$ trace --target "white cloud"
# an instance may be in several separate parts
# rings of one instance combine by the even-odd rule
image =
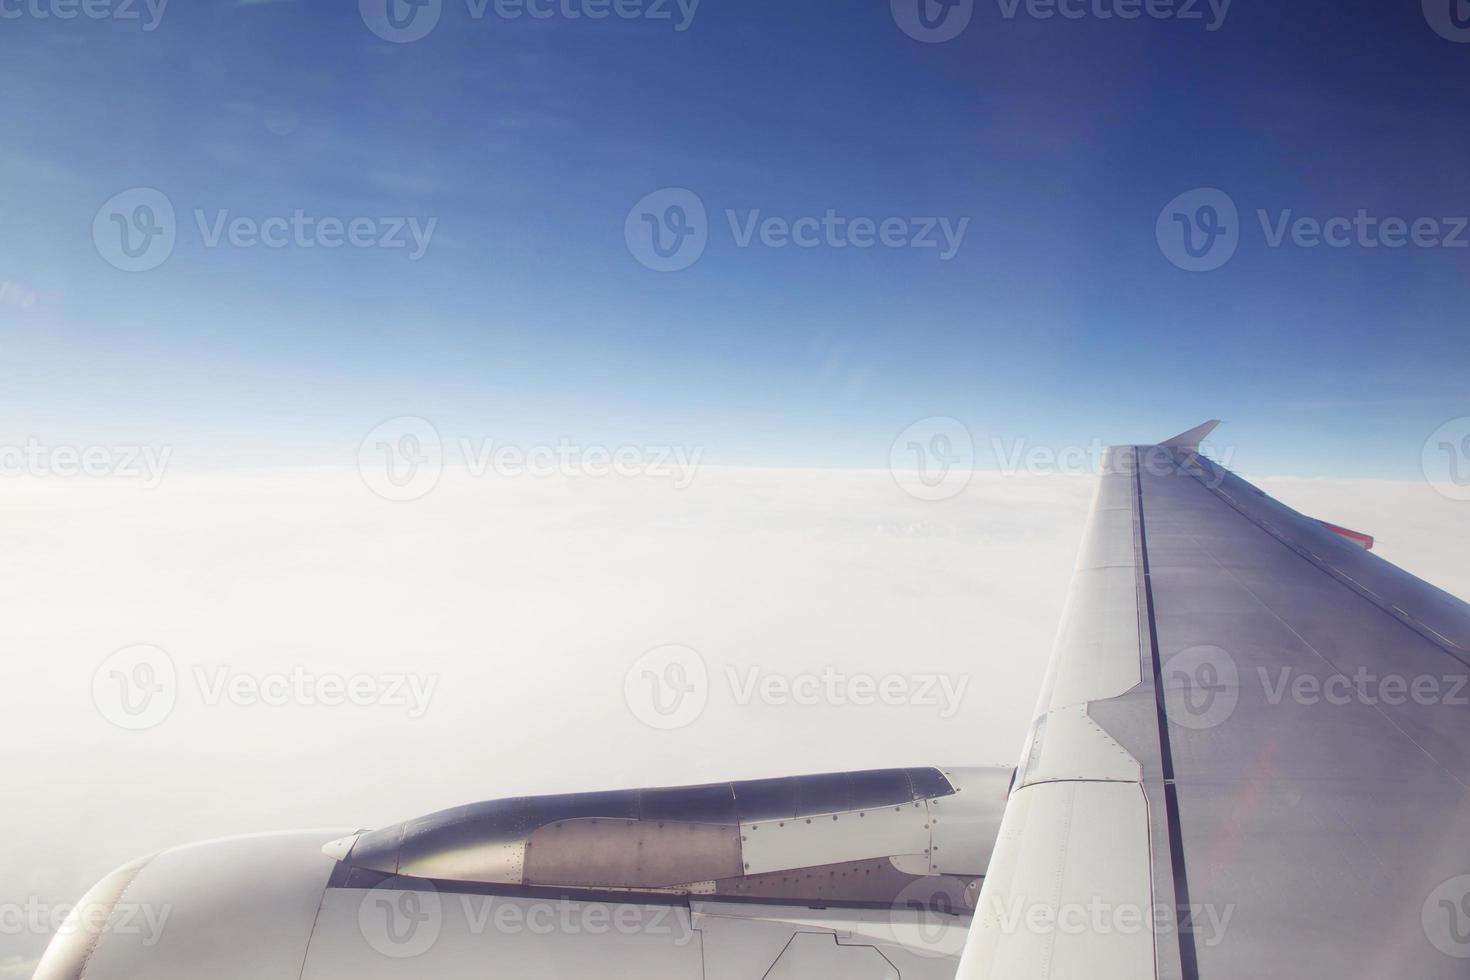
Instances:
[[[13,481],[0,498],[0,588],[8,597],[0,638],[8,663],[0,710],[17,749],[7,759],[7,844],[0,858],[0,902],[35,894],[56,902],[73,900],[106,870],[139,854],[210,836],[308,826],[374,826],[457,804],[498,796],[899,765],[1013,763],[1032,712],[1090,502],[1091,477],[980,475],[957,500],[927,504],[904,495],[887,473],[702,469],[691,490],[675,491],[664,480],[476,479],[452,472],[423,500],[395,505],[373,497],[354,471],[170,478],[152,492],[122,481]],[[111,652],[137,643],[159,644],[179,663],[249,671],[426,672],[442,678],[427,716],[414,722],[389,709],[208,707],[187,696],[159,728],[130,733],[111,726],[91,704],[92,675]],[[625,674],[636,657],[665,643],[696,648],[712,670],[926,672],[969,676],[968,699],[952,719],[922,708],[742,705],[716,686],[699,721],[674,733],[644,726],[623,703]],[[1378,534],[1385,555],[1461,594],[1470,593],[1470,570],[1454,564],[1444,535],[1470,523],[1470,506],[1437,502],[1423,485],[1267,480],[1262,485],[1310,513]],[[0,956],[40,952],[0,945]]]
[[[0,587],[10,596],[0,632],[8,663],[0,714],[25,743],[48,746],[7,760],[7,798],[22,800],[0,860],[0,879],[72,899],[114,865],[161,847],[224,834],[305,826],[370,826],[494,796],[903,765],[1009,762],[1018,754],[1063,601],[1090,497],[1090,479],[981,477],[957,500],[931,505],[906,496],[887,473],[702,470],[692,488],[675,492],[668,480],[476,479],[452,473],[424,500],[394,505],[371,495],[355,472],[206,478],[172,474],[153,492],[119,481],[8,481],[0,506],[5,535]],[[206,707],[186,696],[162,726],[138,733],[113,728],[90,704],[93,673],[115,649],[157,643],[179,663],[267,670],[432,672],[442,678],[428,714],[417,722],[387,710]],[[623,702],[625,673],[644,651],[671,642],[695,647],[718,678],[726,669],[816,673],[829,665],[862,672],[909,671],[970,675],[967,700],[954,718],[926,708],[741,705],[717,688],[698,722],[673,734],[646,727]],[[93,824],[101,799],[110,818],[104,835]]]

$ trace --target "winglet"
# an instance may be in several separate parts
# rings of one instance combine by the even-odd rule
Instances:
[[[1197,452],[1201,441],[1208,437],[1220,423],[1220,420],[1210,420],[1159,444],[1166,447],[1193,452]]]

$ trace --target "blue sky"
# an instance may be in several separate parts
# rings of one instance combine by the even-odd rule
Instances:
[[[39,17],[66,0],[3,0],[0,39],[0,329],[8,367],[0,438],[173,442],[177,464],[350,463],[362,434],[389,415],[424,415],[444,429],[526,442],[559,439],[700,444],[708,462],[884,466],[893,436],[919,417],[956,416],[977,434],[1061,445],[1161,438],[1209,416],[1225,417],[1238,464],[1257,472],[1417,477],[1422,443],[1445,420],[1470,414],[1470,248],[1272,247],[1257,215],[1433,219],[1446,237],[1470,210],[1464,101],[1470,46],[1439,35],[1417,3],[1236,1],[1214,31],[1204,20],[1097,17],[1127,0],[1098,0],[1077,19],[1008,15],[1002,0],[978,0],[969,27],[943,44],[908,37],[885,2],[702,0],[688,20],[671,1],[669,18],[472,17],[465,0],[446,0],[434,31],[408,44],[376,37],[355,4],[175,2],[149,31],[142,20]],[[389,248],[208,247],[195,212],[261,221],[299,211],[313,218],[434,221],[422,258]],[[829,209],[845,219],[969,220],[958,249],[740,246],[729,219],[822,217]],[[109,198],[136,187],[160,190],[176,209],[177,242],[164,263],[145,273],[114,269],[94,243],[93,221]],[[688,188],[706,208],[707,248],[688,269],[660,273],[641,265],[623,237],[630,208],[664,188]],[[1214,272],[1187,272],[1171,263],[1155,229],[1166,203],[1195,188],[1220,188],[1239,209],[1237,252]]]

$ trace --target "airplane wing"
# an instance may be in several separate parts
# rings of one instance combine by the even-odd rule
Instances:
[[[1372,540],[1296,513],[1199,453],[1211,423],[1164,443],[1110,451],[1041,696],[959,968],[960,980],[1139,980],[1143,978],[1442,978],[1470,977],[1470,607],[1367,552]]]

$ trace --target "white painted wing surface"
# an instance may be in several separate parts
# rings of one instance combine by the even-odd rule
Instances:
[[[958,975],[966,980],[1112,980],[1116,978],[1461,978],[1470,976],[1470,773],[1470,608],[1267,496],[1177,439],[1161,446],[1116,448],[1109,455],[1045,685]]]

